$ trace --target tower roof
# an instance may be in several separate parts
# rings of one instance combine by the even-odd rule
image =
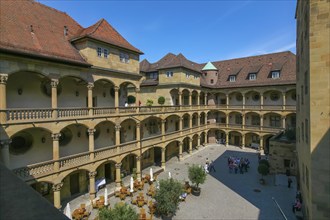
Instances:
[[[203,68],[202,70],[204,71],[205,70],[217,70],[217,68],[209,61]]]

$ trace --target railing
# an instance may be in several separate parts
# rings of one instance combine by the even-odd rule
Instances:
[[[80,118],[98,116],[116,115],[117,113],[122,114],[127,114],[148,113],[157,113],[187,111],[193,111],[201,109],[208,109],[231,110],[237,110],[241,111],[256,110],[264,111],[273,110],[283,110],[283,109],[291,111],[296,109],[296,105],[262,105],[264,106],[256,105],[245,105],[243,110],[243,105],[231,105],[227,108],[223,105],[219,105],[217,106],[213,105],[203,106],[194,105],[190,106],[154,106],[146,107],[148,106],[136,107],[108,107],[84,108],[78,108],[38,109],[13,109],[1,110],[1,112],[5,112],[7,116],[7,122],[11,123],[15,122],[51,120],[63,119],[72,118]]]
[[[117,149],[115,145],[112,146],[106,147],[105,147],[94,151],[95,160],[96,159],[101,159],[110,157],[114,155],[116,155],[117,151]]]
[[[165,138],[167,140],[175,139],[176,138],[180,135],[180,131],[176,131],[172,132],[166,133]]]
[[[27,120],[36,120],[51,119],[52,117],[52,115],[53,109],[8,109],[7,112],[7,121]]]
[[[157,143],[161,141],[162,139],[162,135],[155,135],[157,136],[153,136],[145,138],[141,140],[141,147],[143,147]]]
[[[86,153],[77,154],[75,155],[62,158],[59,160],[60,168],[61,169],[71,168],[74,167],[84,164],[89,161],[90,161],[90,153],[88,152]]]
[[[54,162],[52,161],[49,161],[40,163],[37,164],[29,165],[25,167],[14,169],[13,172],[18,176],[24,179],[26,178],[33,177],[37,177],[45,174],[52,173],[53,171],[54,166]]]
[[[88,116],[89,112],[88,108],[61,108],[57,109],[58,118],[66,118],[75,117]]]
[[[119,152],[120,154],[128,152],[135,150],[137,145],[137,141],[132,141],[130,142],[124,143],[119,146]]]

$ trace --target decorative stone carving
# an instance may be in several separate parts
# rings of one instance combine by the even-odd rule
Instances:
[[[94,83],[88,83],[87,88],[89,89],[87,90],[92,90],[94,87]]]
[[[61,133],[55,133],[51,135],[53,139],[53,141],[59,141],[60,136],[61,138]]]
[[[136,124],[136,128],[140,128],[141,124],[139,122],[137,123]]]
[[[59,84],[59,80],[57,79],[52,79],[51,82],[51,87],[53,88],[57,88],[58,84]]]
[[[115,125],[115,129],[116,131],[120,131],[121,127],[120,125]]]
[[[166,119],[161,120],[162,123],[165,124],[166,123]]]
[[[116,163],[115,166],[116,169],[120,169],[122,165],[122,163]]]
[[[166,149],[167,148],[163,148],[161,149],[162,153],[165,153]]]
[[[54,192],[59,191],[60,191],[63,185],[63,182],[55,184],[52,186],[52,188]]]
[[[137,156],[136,159],[138,161],[140,161],[142,157],[141,156]]]
[[[93,172],[89,172],[89,178],[95,178],[96,174],[97,176],[97,171],[91,171]]]
[[[0,84],[6,84],[8,79],[8,74],[0,74]]]
[[[140,88],[135,88],[135,92],[137,93],[140,92]]]
[[[94,135],[94,134],[96,130],[94,129],[88,129],[87,131],[89,135]]]
[[[119,87],[117,86],[114,87],[115,92],[118,92],[119,91]]]

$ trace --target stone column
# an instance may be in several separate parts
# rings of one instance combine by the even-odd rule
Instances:
[[[260,95],[260,109],[263,109],[263,103],[264,97],[262,92]]]
[[[200,121],[201,115],[198,115],[197,118],[197,127],[200,127]]]
[[[136,169],[137,167],[136,175],[137,173],[137,180],[140,181],[141,181],[141,156],[137,156],[136,158],[137,164]]]
[[[198,135],[197,142],[197,150],[201,144],[201,137],[202,136]]]
[[[193,139],[191,138],[189,138],[189,153],[191,156],[192,152],[192,145]]]
[[[284,92],[282,92],[282,109],[285,110],[286,108],[286,93]]]
[[[229,143],[229,133],[227,131],[226,136],[226,142],[225,146],[228,147]]]
[[[263,136],[261,136],[260,138],[260,142],[259,146],[260,144],[259,149],[260,151],[264,149],[263,144]]]
[[[179,120],[179,125],[180,135],[182,135],[183,123],[183,117],[180,117]]]
[[[141,139],[140,128],[140,123],[137,123],[136,126],[136,139],[138,144],[138,148],[140,148],[141,144],[140,143]]]
[[[135,103],[136,108],[136,112],[139,113],[139,108],[140,94],[140,88],[136,88],[135,91],[136,102]]]
[[[245,93],[242,93],[242,109],[245,109]]]
[[[166,154],[165,156],[166,150],[166,148],[162,148],[161,151],[161,166],[164,170],[165,172],[166,162],[166,156],[165,158]]]
[[[284,116],[282,116],[282,127],[285,131],[286,127],[286,117]]]
[[[190,107],[192,104],[192,92],[189,92],[189,103],[188,103]]]
[[[53,160],[55,161],[54,164],[54,171],[57,172],[58,172],[60,167],[59,166],[59,161],[58,161],[60,156],[59,149],[59,139],[61,135],[61,133],[54,133],[53,135],[52,133],[53,145]]]
[[[8,78],[8,74],[0,74],[0,124],[5,124],[7,120],[7,116],[6,112],[7,108],[6,103],[6,85]]]
[[[242,129],[245,129],[245,114],[242,114]]]
[[[193,117],[193,115],[190,115],[189,120],[189,126],[191,133],[192,131],[192,129],[193,125],[192,127],[193,122],[192,124],[193,119],[192,121]]]
[[[115,86],[114,89],[115,93],[114,102],[115,100],[115,105],[116,113],[119,113],[119,87]]]
[[[205,93],[204,98],[205,107],[206,106],[208,106],[207,93]]]
[[[116,145],[120,145],[121,144],[120,141],[120,132],[121,126],[119,125],[115,125],[115,130],[116,142],[115,143]]]
[[[94,84],[92,83],[88,83],[87,87],[88,89],[88,104],[89,112],[89,116],[93,116],[93,90]]]
[[[242,148],[245,148],[245,134],[243,134],[242,137]]]
[[[230,95],[226,94],[226,106],[227,110],[229,106],[229,96]]]
[[[57,79],[52,79],[51,82],[51,100],[52,104],[51,102],[52,110],[52,118],[55,119],[58,117],[57,106],[58,108],[57,92],[57,87],[59,83],[59,80]]]
[[[179,105],[180,110],[181,109],[182,103],[182,93],[180,90],[178,93]]]
[[[204,117],[205,124],[206,126],[208,121],[207,117],[207,113],[205,113],[205,119]]]
[[[197,101],[198,109],[200,109],[200,93],[197,93]]]
[[[165,139],[166,131],[165,130],[165,126],[166,120],[161,120],[161,130],[162,138],[163,142]]]
[[[94,134],[96,130],[94,129],[88,129],[87,132],[88,130],[89,138],[89,146],[90,160],[93,160],[94,158],[94,148],[95,150],[94,141]]]
[[[229,125],[229,114],[227,112],[226,117],[226,126],[228,129]]]
[[[183,152],[183,142],[179,142],[179,161],[181,161],[183,157],[182,150]]]
[[[1,147],[1,158],[4,164],[7,168],[10,168],[9,150],[9,146],[11,142],[11,139],[6,139],[8,140],[2,140],[0,141]]]
[[[260,116],[260,130],[263,130],[263,117],[265,116],[261,115]]]
[[[97,171],[91,171],[93,172],[89,172],[89,180],[90,188],[89,186],[90,190],[89,189],[90,198],[91,200],[95,199],[96,194],[95,183],[95,176],[97,175]]]
[[[52,187],[52,189],[54,193],[54,204],[55,208],[60,209],[61,207],[61,197],[60,192],[63,185],[62,181],[61,183],[54,184]]]
[[[116,181],[115,179],[116,185],[116,191],[118,191],[121,187],[121,167],[122,163],[117,163],[116,165],[115,163],[116,173]]]

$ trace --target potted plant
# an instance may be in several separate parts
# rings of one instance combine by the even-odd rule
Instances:
[[[161,95],[158,99],[158,104],[163,105],[165,102],[165,98],[162,96]]]
[[[199,188],[199,184],[203,184],[204,183],[206,179],[206,175],[207,175],[202,167],[198,165],[193,165],[189,167],[188,172],[188,176],[190,181],[194,184],[192,188],[192,194],[196,196],[199,196],[201,192],[201,189]]]
[[[136,100],[135,96],[130,95],[127,97],[127,101],[129,105],[134,104],[135,104]]]
[[[153,105],[153,101],[151,99],[147,99],[147,101],[146,105],[150,107]]]
[[[107,219],[116,220],[138,220],[138,215],[135,209],[129,205],[125,203],[116,203],[113,209],[102,208],[99,212],[99,216],[98,219],[101,220],[109,220]]]
[[[183,192],[182,184],[178,181],[171,178],[172,179],[160,180],[159,183],[159,189],[156,190],[155,198],[156,204],[156,214],[162,217],[162,219],[172,219],[176,212],[177,211],[180,200],[180,196]]]
[[[258,167],[258,171],[262,176],[261,180],[260,178],[260,183],[263,184],[265,184],[265,179],[263,177],[267,175],[269,172],[269,168],[266,164],[262,163],[260,163]]]

